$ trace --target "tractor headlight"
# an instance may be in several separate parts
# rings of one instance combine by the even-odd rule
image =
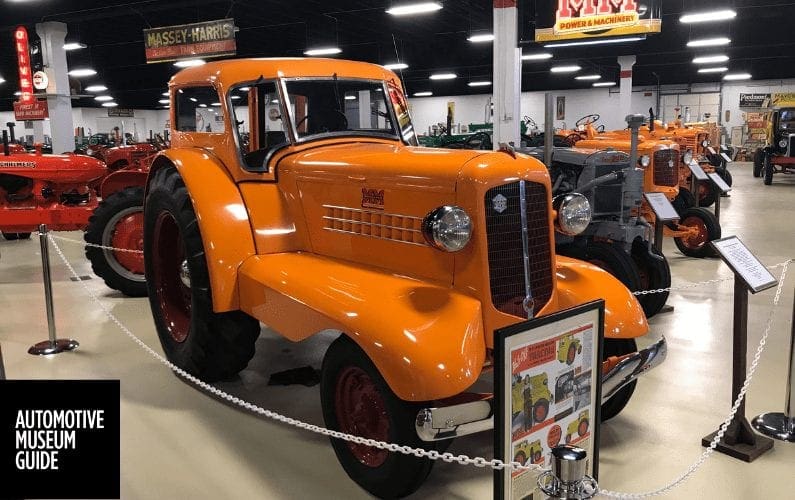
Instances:
[[[706,148],[707,147],[711,144],[710,143],[708,139],[707,141],[706,139],[701,142],[702,147]]]
[[[647,168],[650,164],[651,160],[649,156],[647,155],[643,155],[638,159],[638,163],[644,168]]]
[[[690,163],[693,159],[693,155],[692,151],[688,149],[683,155],[683,162],[688,165],[690,164]]]
[[[472,232],[472,225],[471,218],[462,208],[455,206],[442,206],[435,209],[424,218],[422,225],[423,234],[428,243],[440,250],[451,252],[455,252],[464,248],[470,240]]]
[[[578,193],[567,193],[569,194],[559,195],[553,199],[553,209],[557,211],[556,229],[564,234],[573,236],[582,233],[590,224],[592,213],[589,201],[586,197]]]
[[[786,148],[788,144],[788,143],[787,139],[781,139],[778,144],[780,148]]]

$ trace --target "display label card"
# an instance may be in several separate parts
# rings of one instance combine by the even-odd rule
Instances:
[[[0,380],[0,490],[0,498],[73,499],[120,498],[120,385],[118,380]]]
[[[650,205],[655,214],[660,221],[663,222],[680,219],[678,214],[664,193],[650,192],[652,193],[644,193],[644,196]]]
[[[495,331],[495,456],[502,460],[549,467],[551,450],[558,445],[571,444],[587,450],[587,473],[595,478],[598,472],[598,452],[601,399],[601,368],[604,313],[604,301],[600,300]],[[495,472],[495,499],[511,499],[544,498],[537,485],[538,473],[531,470],[507,470]]]
[[[708,180],[707,175],[697,162],[692,161],[687,165],[697,180],[702,181]]]
[[[721,156],[726,162],[726,163],[730,163],[734,161],[724,152],[723,153],[722,151]]]
[[[714,155],[716,154],[716,150],[712,147],[710,146],[706,148],[708,150],[710,154]]]
[[[712,241],[712,245],[727,265],[738,275],[742,278],[752,293],[757,293],[777,285],[777,280],[749,249],[735,236],[725,238]]]
[[[707,175],[711,181],[724,193],[731,191],[731,187],[716,173],[711,173]]]

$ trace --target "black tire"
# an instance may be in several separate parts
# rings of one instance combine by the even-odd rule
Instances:
[[[19,233],[11,232],[1,232],[5,240],[11,241],[19,239]]]
[[[89,219],[84,238],[87,243],[106,246],[114,246],[114,236],[119,223],[130,225],[132,229],[129,240],[119,246],[137,250],[142,249],[142,227],[137,225],[142,220],[144,197],[144,187],[129,187],[113,194],[102,200]],[[105,281],[107,286],[131,297],[143,297],[148,293],[142,266],[143,262],[142,255],[133,253],[117,254],[110,250],[86,246],[85,255],[91,263],[93,272]],[[134,234],[140,229],[140,234]]]
[[[412,447],[431,449],[432,443],[424,443],[418,438],[415,426],[417,412],[423,407],[421,403],[403,401],[394,394],[365,352],[348,337],[342,334],[329,347],[322,362],[320,395],[325,425],[330,429],[377,439],[374,434],[366,430],[374,412],[361,418],[354,418],[343,410],[338,412],[338,404],[344,408],[351,398],[344,398],[347,378],[358,375],[358,381],[368,390],[359,392],[361,400],[366,398],[369,406],[384,406],[374,413],[387,420],[378,423],[386,441]],[[432,469],[434,461],[428,459],[351,444],[339,439],[331,438],[331,443],[340,463],[351,479],[368,492],[379,498],[397,498],[406,496],[416,491],[423,483]],[[377,397],[367,399],[367,393]]]
[[[690,208],[681,215],[680,224],[687,226],[699,225],[700,231],[700,237],[695,239],[686,240],[678,237],[674,239],[677,247],[684,255],[691,257],[701,258],[713,256],[714,252],[708,242],[721,238],[721,227],[714,214],[704,208]]]
[[[604,422],[616,416],[626,407],[634,392],[637,384],[637,380],[635,380],[620,389],[609,399],[601,405],[601,422]],[[611,356],[620,356],[637,351],[636,343],[634,339],[605,339],[604,344],[603,360]]]
[[[149,301],[158,335],[167,358],[180,368],[201,379],[209,382],[231,378],[245,367],[254,354],[254,344],[260,332],[259,321],[239,311],[214,313],[208,272],[200,229],[188,192],[179,174],[173,166],[156,171],[145,201],[144,222],[144,259]],[[188,270],[189,288],[180,278],[180,271]]]
[[[24,240],[29,240],[31,237],[31,232],[19,232],[21,233],[16,233],[17,235],[17,239]]]
[[[653,249],[649,249],[644,242],[638,240],[633,243],[632,256],[638,270],[640,278],[640,290],[654,290],[671,287],[671,276],[669,264],[663,255],[656,253]],[[669,295],[668,291],[658,293],[637,295],[637,297],[647,317],[651,318],[660,311],[665,304]],[[655,257],[660,256],[661,260]]]
[[[763,182],[765,185],[769,185],[772,183],[773,175],[775,171],[775,167],[772,160],[770,155],[765,154],[763,158]]]
[[[514,460],[524,466],[527,460],[527,459],[524,452],[520,451],[515,455]]]
[[[763,165],[763,159],[764,153],[762,149],[758,148],[755,152],[753,158],[753,177],[757,178],[761,177],[762,173]]]
[[[733,184],[733,178],[731,173],[726,167],[722,168],[716,169],[716,173],[722,178],[727,185],[731,187]]]
[[[532,415],[533,425],[544,422],[549,415],[550,402],[545,399],[540,399],[533,405],[532,410]]]
[[[699,198],[698,202],[700,207],[707,207],[712,206],[719,195],[719,190],[715,184],[711,180],[699,182]]]
[[[624,284],[631,291],[637,291],[640,287],[640,277],[633,261],[629,254],[617,243],[597,241],[588,241],[586,245],[570,245],[561,248],[560,253],[564,255],[591,263],[603,269],[611,274]]]
[[[680,186],[678,190],[678,194],[671,203],[676,211],[680,215],[690,208],[696,207],[697,203],[696,199],[692,192],[688,189]]]

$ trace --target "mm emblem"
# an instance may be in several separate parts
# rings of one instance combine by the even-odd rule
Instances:
[[[494,210],[501,214],[507,210],[508,206],[508,200],[503,194],[499,194],[492,199],[493,205]]]
[[[361,206],[364,208],[371,208],[383,210],[384,208],[384,190],[362,188],[362,197]]]

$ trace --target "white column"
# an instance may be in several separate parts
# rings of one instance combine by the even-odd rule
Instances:
[[[32,120],[33,128],[34,143],[39,143],[44,144],[44,122],[41,120]]]
[[[517,47],[518,28],[517,21],[518,17],[516,4],[516,0],[493,0],[493,17],[494,21],[493,64],[494,124],[493,143],[496,150],[499,143],[509,143],[518,147],[520,143],[520,129],[521,65],[521,49]]]
[[[622,117],[633,114],[632,105],[632,86],[633,88],[632,68],[636,61],[636,56],[620,56],[617,58],[620,66],[620,107],[616,116]],[[635,110],[635,113],[639,113],[644,114],[646,110]]]
[[[74,132],[66,56],[63,46],[67,32],[67,25],[59,22],[36,23],[36,31],[40,38],[44,66],[50,82],[47,91],[47,98],[53,146],[53,152],[57,154],[74,150]]]

